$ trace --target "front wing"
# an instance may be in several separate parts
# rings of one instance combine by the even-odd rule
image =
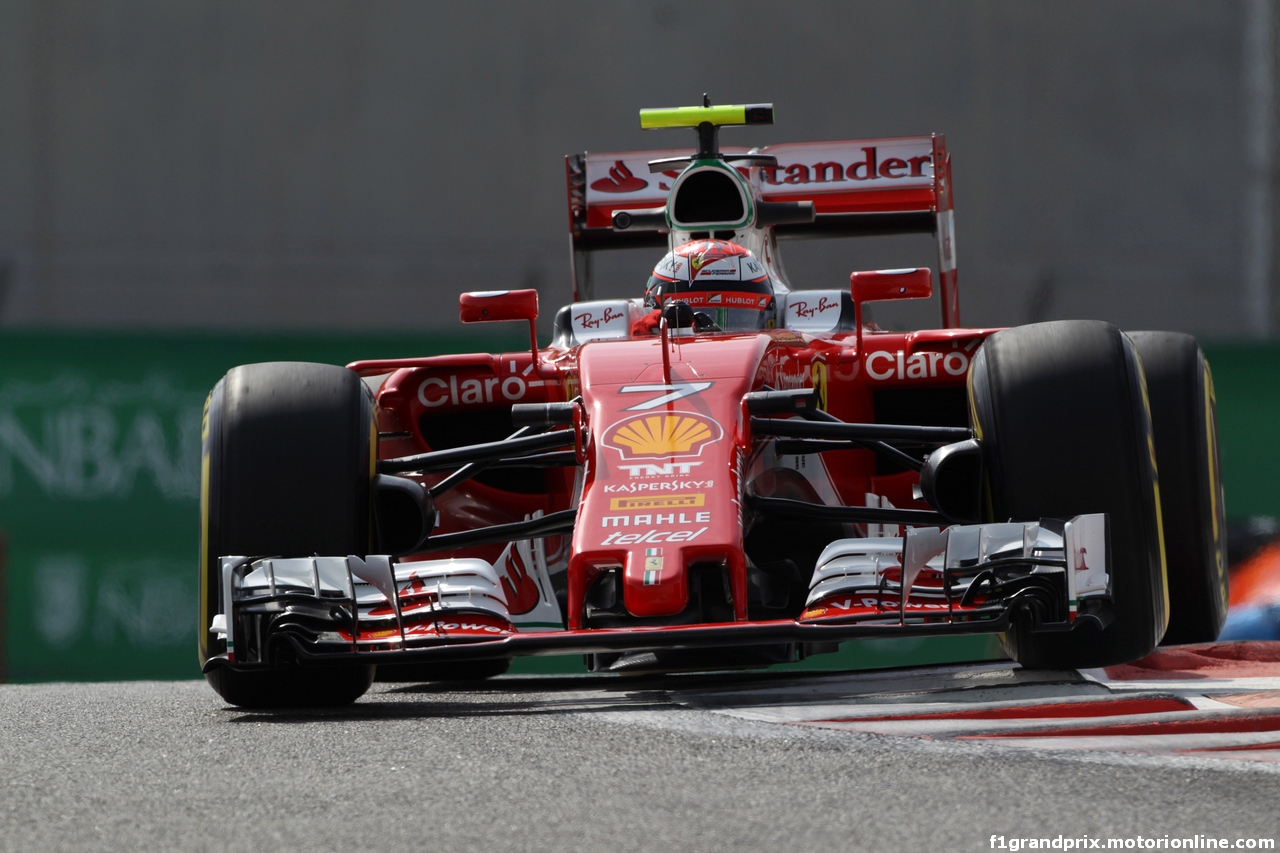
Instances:
[[[1033,631],[1064,631],[1087,625],[1101,629],[1110,621],[1110,576],[1107,517],[1098,513],[1068,520],[908,529],[904,537],[841,539],[826,547],[815,569],[803,611],[796,618],[726,623],[571,630],[521,627],[508,611],[502,582],[493,566],[478,558],[395,562],[389,556],[285,558],[229,556],[220,559],[223,610],[208,628],[226,643],[227,652],[209,659],[204,670],[225,666],[247,669],[273,665],[285,655],[303,664],[444,662],[542,655],[687,650],[787,643],[829,643],[843,640],[1005,632],[1017,620],[1026,620]]]

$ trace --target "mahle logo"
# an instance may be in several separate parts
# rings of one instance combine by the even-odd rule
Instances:
[[[706,444],[721,439],[723,432],[720,425],[713,420],[697,413],[678,413],[637,415],[615,424],[604,434],[603,443],[619,452],[623,459],[678,457],[699,455]]]

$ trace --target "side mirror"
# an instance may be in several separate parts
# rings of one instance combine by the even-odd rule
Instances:
[[[538,292],[532,288],[522,290],[469,292],[460,295],[460,318],[463,323],[518,320],[533,321],[538,317]]]
[[[856,303],[902,299],[930,298],[932,294],[932,271],[928,268],[905,269],[853,272],[850,277],[852,297]]]
[[[855,304],[855,321],[858,352],[862,353],[862,303],[867,302],[927,298],[932,296],[932,271],[928,268],[910,268],[889,270],[853,272],[850,277],[851,294]]]
[[[520,320],[527,321],[529,325],[530,343],[534,364],[538,365],[538,351],[536,321],[538,314],[538,292],[534,289],[504,291],[487,291],[463,293],[459,296],[460,318],[463,323]]]

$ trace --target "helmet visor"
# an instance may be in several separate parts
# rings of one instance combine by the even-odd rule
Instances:
[[[656,277],[651,279],[649,292],[659,307],[677,301],[686,303],[694,312],[706,315],[723,331],[752,331],[768,328],[772,315],[773,295],[763,292],[745,292],[741,290],[688,290],[688,283],[667,281]]]

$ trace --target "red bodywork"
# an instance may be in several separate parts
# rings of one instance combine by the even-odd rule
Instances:
[[[573,537],[550,537],[545,545],[549,563],[568,561],[568,628],[581,628],[585,593],[601,570],[622,566],[626,611],[639,618],[673,616],[686,607],[688,568],[699,563],[716,563],[728,569],[737,620],[747,619],[745,533],[741,496],[748,485],[761,490],[776,478],[777,458],[752,437],[742,397],[760,389],[816,388],[829,413],[848,423],[876,423],[876,400],[883,392],[928,403],[930,390],[949,389],[962,394],[971,355],[992,329],[954,329],[905,333],[865,332],[861,358],[855,333],[819,337],[782,330],[751,334],[670,338],[665,365],[661,336],[591,343],[565,351],[544,348],[535,364],[529,352],[352,363],[363,376],[388,375],[377,394],[381,455],[385,460],[508,435],[511,404],[565,401],[582,396],[589,437]],[[482,479],[468,481],[438,498],[441,534],[519,521],[538,511],[546,514],[573,507],[578,469],[548,469],[524,476],[537,481],[518,484]],[[867,494],[882,496],[897,508],[929,508],[912,496],[919,477],[913,472],[878,474],[873,452],[848,449],[807,457],[809,469],[800,472],[813,489],[809,499],[836,505],[863,505]],[[477,557],[496,563],[505,546],[491,545],[431,556]],[[508,589],[513,615],[534,605],[536,589]],[[445,475],[420,478],[431,486]]]
[[[1088,564],[1107,553],[1107,515],[982,524],[982,438],[971,425],[970,367],[990,329],[960,328],[949,159],[942,136],[781,145],[718,156],[699,124],[699,150],[582,154],[565,160],[575,301],[555,314],[551,346],[538,347],[537,291],[468,292],[459,299],[461,320],[527,322],[531,344],[523,351],[354,362],[349,365],[374,391],[378,460],[370,460],[371,554],[268,557],[220,556],[223,610],[210,620],[228,650],[205,666],[270,666],[279,641],[302,663],[434,664],[582,653],[591,671],[645,671],[769,665],[834,650],[836,643],[856,638],[1001,633],[1029,622],[1033,630],[1070,631],[1080,613],[1101,627],[1110,590],[1106,566]],[[793,291],[777,254],[783,237],[928,234],[936,243],[941,329],[887,332],[863,320],[863,302],[932,298],[935,278],[928,268],[852,272],[847,286]],[[651,247],[653,261],[707,239],[741,245],[760,299],[751,324],[734,318],[721,287],[699,290],[706,304],[644,304],[643,269],[631,299],[593,299],[591,256],[598,250]],[[686,171],[651,171],[654,160],[688,162]]]
[[[858,141],[784,144],[760,150],[777,158],[777,167],[739,167],[762,202],[812,201],[819,223],[847,223],[859,217],[916,217],[908,228],[936,236],[942,329],[907,333],[852,329],[818,334],[784,328],[753,334],[717,334],[665,338],[642,325],[612,339],[504,354],[358,362],[349,366],[365,377],[386,376],[377,393],[381,458],[390,459],[503,438],[511,433],[511,405],[582,400],[587,430],[583,467],[500,472],[470,480],[437,497],[438,535],[509,523],[577,507],[574,534],[544,540],[545,560],[554,572],[567,571],[566,629],[584,629],[584,601],[601,572],[620,569],[624,609],[640,623],[675,625],[688,604],[690,568],[708,563],[726,570],[736,622],[748,620],[748,538],[754,520],[744,508],[744,492],[831,505],[930,509],[914,496],[918,473],[879,469],[873,451],[852,449],[802,455],[778,455],[773,439],[753,437],[743,397],[752,391],[814,388],[821,408],[844,422],[968,426],[964,386],[971,356],[991,329],[961,329],[954,257],[950,159],[941,135]],[[647,160],[683,152],[652,151],[586,155],[566,160],[570,224],[575,254],[626,245],[635,236],[610,228],[614,212],[664,203],[678,171],[650,173]],[[424,554],[422,558],[475,557],[498,563],[513,616],[537,603],[535,582],[503,544]],[[463,320],[523,319],[532,324],[529,292],[464,294]],[[803,290],[790,293],[796,319],[839,309],[841,294],[806,297]],[[931,288],[917,276],[901,295],[864,295],[868,299],[927,297]],[[770,269],[778,267],[776,242],[766,230],[757,253]],[[843,536],[876,535],[878,525],[844,525]],[[590,288],[575,269],[575,299],[589,298]],[[601,317],[589,314],[574,319],[596,328]],[[429,487],[447,475],[418,477]],[[724,148],[729,158],[747,150]],[[872,610],[898,605],[880,601]]]

